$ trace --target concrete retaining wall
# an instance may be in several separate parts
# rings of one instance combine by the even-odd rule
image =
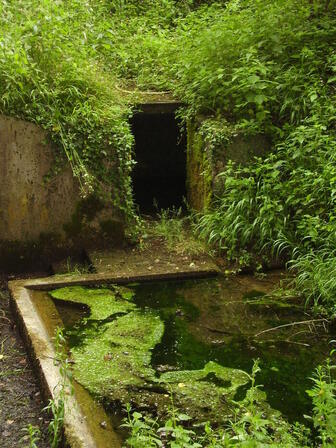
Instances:
[[[63,224],[69,221],[76,208],[79,198],[79,190],[76,182],[69,167],[56,177],[48,182],[43,179],[49,172],[54,160],[52,148],[46,141],[47,137],[46,133],[34,124],[6,117],[0,116],[0,240],[28,241],[38,239],[42,233],[52,233],[63,234]]]
[[[41,245],[48,246],[49,255],[53,254],[55,248],[60,249],[81,248],[98,240],[103,244],[107,232],[115,233],[119,239],[123,231],[123,226],[120,218],[114,219],[115,214],[110,205],[91,197],[85,200],[80,199],[78,183],[72,174],[70,167],[66,166],[61,173],[49,180],[45,179],[55,161],[53,146],[47,141],[47,133],[34,124],[0,115],[0,269],[5,264],[8,257],[15,259],[14,252],[21,258],[25,256],[23,252],[31,252],[32,247],[36,248],[36,252],[45,250]]]
[[[222,183],[217,174],[223,172],[229,160],[231,160],[243,166],[247,165],[252,161],[255,156],[265,156],[269,151],[271,147],[270,139],[264,135],[259,135],[248,137],[242,135],[236,134],[228,143],[212,148],[204,140],[198,131],[202,122],[200,119],[199,122],[189,122],[187,126],[188,141],[187,150],[187,190],[188,202],[193,210],[203,211],[210,205],[212,197],[223,188]]]

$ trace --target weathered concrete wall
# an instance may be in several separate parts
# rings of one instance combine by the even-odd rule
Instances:
[[[269,151],[271,146],[270,139],[264,135],[259,135],[248,137],[242,135],[236,134],[225,144],[218,146],[212,147],[204,141],[204,139],[198,131],[202,122],[200,119],[199,122],[189,122],[187,126],[188,141],[187,150],[187,190],[188,202],[193,209],[199,211],[203,211],[210,205],[212,197],[221,190],[222,186],[218,174],[223,172],[229,160],[233,161],[243,166],[247,165],[252,161],[255,156],[265,156]]]
[[[0,239],[5,240],[27,241],[39,238],[41,233],[62,233],[64,225],[75,211],[79,198],[79,192],[77,184],[74,179],[70,168],[65,169],[60,175],[48,182],[44,181],[44,177],[49,173],[54,159],[51,146],[45,143],[47,137],[44,131],[35,125],[19,120],[0,116]]]
[[[211,164],[206,146],[201,135],[197,133],[197,128],[195,124],[190,122],[187,126],[187,197],[188,203],[193,210],[201,211],[207,208],[211,200],[213,192],[213,177]]]
[[[0,115],[0,270],[9,258],[15,259],[25,257],[33,252],[39,253],[47,248],[51,257],[54,253],[55,248],[69,250],[86,247],[93,244],[102,245],[108,236],[122,238],[123,226],[121,218],[115,218],[116,213],[110,205],[91,197],[84,200],[81,199],[77,180],[73,176],[69,166],[65,167],[61,173],[49,180],[45,179],[54,163],[54,153],[52,145],[47,142],[47,136],[44,131],[34,124]]]

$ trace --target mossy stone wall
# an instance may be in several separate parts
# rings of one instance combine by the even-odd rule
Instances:
[[[203,134],[200,131],[202,123],[202,118],[195,121],[189,121],[187,125],[187,135],[188,139],[187,148],[187,196],[188,202],[192,209],[199,211],[203,211],[208,208],[214,196],[221,191],[222,185],[218,174],[222,173],[230,160],[238,164],[245,166],[252,162],[255,156],[263,157],[269,152],[271,145],[270,137],[263,135],[245,136],[241,133],[234,133],[225,143],[214,145],[206,141]]]
[[[201,135],[197,131],[197,125],[193,122],[189,122],[187,126],[187,196],[188,204],[195,210],[200,211],[206,209],[210,204],[213,191],[212,190],[212,185],[213,181],[212,170],[210,161],[206,146]]]

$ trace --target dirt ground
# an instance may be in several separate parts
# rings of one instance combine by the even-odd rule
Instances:
[[[146,247],[142,249],[129,247],[120,249],[115,249],[112,251],[89,251],[88,255],[97,273],[108,273],[112,275],[135,275],[158,274],[182,272],[183,273],[187,272],[210,271],[218,269],[217,263],[207,253],[200,253],[192,254],[169,250],[166,246],[163,238],[151,238]]]
[[[31,425],[38,427],[41,433],[40,438],[36,445],[40,448],[45,448],[49,447],[47,434],[48,420],[48,415],[43,411],[44,405],[41,398],[38,385],[21,338],[13,321],[9,308],[9,296],[6,286],[6,279],[0,279],[0,444],[1,448],[14,448],[18,447],[22,448],[29,447],[29,437],[24,429]]]

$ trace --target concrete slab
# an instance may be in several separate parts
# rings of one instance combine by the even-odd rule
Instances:
[[[109,274],[113,276],[137,276],[158,275],[163,276],[177,274],[184,276],[193,276],[204,275],[207,271],[211,275],[219,272],[219,269],[208,255],[194,257],[190,256],[182,256],[168,250],[164,251],[161,246],[158,250],[153,249],[146,251],[116,249],[112,251],[96,250],[87,252],[94,271],[100,274]]]

